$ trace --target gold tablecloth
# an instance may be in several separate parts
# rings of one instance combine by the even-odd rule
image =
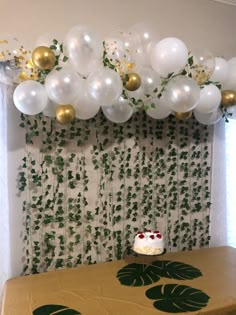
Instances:
[[[218,247],[213,248],[166,254],[154,259],[157,260],[169,260],[181,262],[192,265],[197,268],[202,272],[202,276],[196,278],[191,280],[175,280],[162,277],[158,282],[145,286],[135,287],[122,285],[116,277],[118,270],[131,263],[145,263],[149,264],[153,258],[149,257],[131,257],[118,261],[96,264],[98,265],[82,266],[77,268],[60,270],[34,275],[13,278],[7,281],[5,285],[1,315],[32,315],[34,310],[44,305],[64,305],[85,315],[159,315],[168,313],[155,309],[153,305],[153,301],[145,296],[145,292],[150,288],[156,285],[176,283],[194,287],[206,293],[210,298],[207,306],[198,311],[187,313],[178,313],[181,314],[236,315],[236,249],[231,247]]]

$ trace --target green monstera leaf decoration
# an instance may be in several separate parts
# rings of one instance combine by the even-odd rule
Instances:
[[[143,286],[151,284],[158,281],[160,277],[157,272],[158,271],[156,267],[152,265],[150,265],[133,263],[124,267],[118,271],[117,276],[121,284],[128,286]]]
[[[209,300],[209,296],[200,290],[193,288],[189,286],[174,284],[169,284],[165,285],[161,285],[153,287],[146,291],[146,296],[150,299],[157,300],[153,304],[155,308],[161,311],[171,313],[177,313],[198,311],[207,305]]]
[[[81,313],[77,311],[72,309],[65,306],[59,305],[44,305],[38,308],[33,311],[33,315],[55,315],[53,314],[62,315],[77,315],[81,314]]]
[[[164,260],[165,261],[156,261],[152,263],[152,265],[158,268],[160,273],[158,274],[162,277],[171,278],[179,280],[188,280],[196,278],[202,276],[202,274],[200,270],[190,265],[181,262]]]
[[[180,262],[171,261],[167,261],[163,260],[164,261],[153,261],[151,265],[133,263],[128,265],[124,267],[118,271],[117,276],[121,284],[129,286],[143,286],[151,284],[158,281],[160,277],[164,277],[182,280],[188,279],[188,280],[196,278],[203,275],[200,270],[190,265]]]

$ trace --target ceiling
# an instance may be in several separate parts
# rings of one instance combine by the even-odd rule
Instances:
[[[213,0],[215,1],[230,5],[235,5],[236,7],[236,0]]]

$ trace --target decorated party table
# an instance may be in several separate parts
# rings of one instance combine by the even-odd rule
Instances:
[[[150,256],[134,255],[126,257],[122,260],[49,272],[40,274],[14,278],[7,281],[5,287],[1,315],[75,315],[79,314],[90,315],[101,314],[124,315],[128,314],[141,315],[170,314],[176,313],[183,314],[207,314],[211,315],[236,314],[236,249],[231,247],[219,247],[213,248],[164,254],[160,256]]]

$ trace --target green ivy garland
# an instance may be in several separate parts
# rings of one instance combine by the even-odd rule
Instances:
[[[25,129],[26,154],[23,158],[18,176],[18,189],[24,196],[23,209],[24,217],[25,273],[35,273],[52,269],[94,263],[122,258],[125,252],[130,252],[134,236],[138,231],[146,228],[163,230],[166,240],[167,251],[185,250],[208,246],[209,240],[209,230],[211,143],[213,127],[199,124],[194,118],[188,121],[177,121],[172,115],[165,120],[152,120],[143,111],[135,113],[126,124],[115,124],[109,121],[100,113],[95,118],[85,121],[76,120],[65,126],[60,125],[54,120],[41,115],[33,116],[21,115],[21,127]]]

